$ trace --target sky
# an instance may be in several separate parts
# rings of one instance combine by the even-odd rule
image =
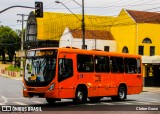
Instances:
[[[117,16],[121,10],[123,8],[131,10],[135,10],[152,12],[156,12],[160,13],[160,0],[84,0],[84,4],[85,14],[92,15],[111,16]],[[77,14],[81,14],[82,12],[82,8],[80,5],[82,4],[82,0],[58,0],[63,3],[67,8],[65,8],[62,4],[58,4],[54,2],[57,0],[0,0],[0,11],[11,6],[20,5],[24,6],[35,7],[35,1],[39,1],[43,2],[43,7],[44,12],[58,12],[69,13],[71,12],[66,9],[69,8],[73,13]],[[28,14],[32,11],[34,11],[34,9],[22,8],[13,8],[1,13],[0,14],[0,25],[7,26],[15,30],[17,29],[21,29],[23,24],[16,20],[20,20],[23,18],[20,16],[16,14],[21,14],[30,15]],[[25,16],[25,20],[27,20],[27,16]],[[26,21],[24,24],[24,28],[26,25]],[[79,5],[77,4],[78,2],[79,4]]]

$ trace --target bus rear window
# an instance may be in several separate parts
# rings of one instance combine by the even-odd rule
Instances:
[[[125,72],[126,73],[133,73],[131,74],[136,73],[141,73],[140,62],[140,60],[135,58],[124,58]]]

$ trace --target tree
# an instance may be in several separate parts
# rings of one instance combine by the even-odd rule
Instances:
[[[2,54],[2,60],[6,60],[4,58],[4,53],[8,54],[9,58],[9,61],[12,62],[13,60],[14,54],[15,56],[15,51],[19,50],[20,48],[20,38],[16,32],[9,27],[5,26],[0,26],[0,51],[3,53],[0,53],[1,56]]]

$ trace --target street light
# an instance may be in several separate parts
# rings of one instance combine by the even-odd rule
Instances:
[[[82,21],[81,19],[82,23],[82,49],[85,49],[85,25],[84,12],[84,0],[82,0],[82,5],[81,5],[75,1],[73,0],[75,2],[82,7]],[[65,7],[75,16],[80,20],[77,16],[78,15],[76,15],[65,5],[61,2],[59,1],[55,1],[55,3],[58,3],[59,5],[59,3],[63,5]]]
[[[60,3],[61,4],[69,10],[78,20],[81,20],[77,17],[78,16],[74,14],[66,5],[59,1],[55,1],[55,3],[59,4]]]

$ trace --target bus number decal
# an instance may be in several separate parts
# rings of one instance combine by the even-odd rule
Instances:
[[[77,79],[79,79],[83,78],[83,74],[79,74],[81,75],[77,75]]]
[[[95,82],[101,82],[101,75],[95,75]]]

